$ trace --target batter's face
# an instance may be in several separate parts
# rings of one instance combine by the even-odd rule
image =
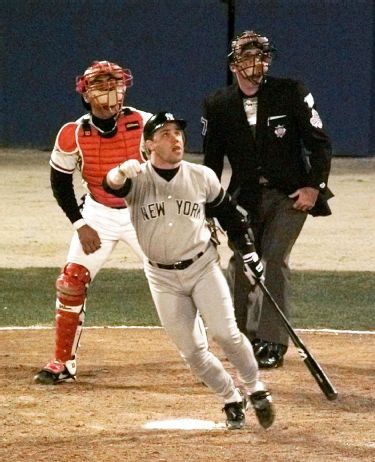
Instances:
[[[157,130],[155,132],[152,139],[146,141],[146,146],[151,154],[151,162],[155,167],[167,169],[176,168],[182,161],[184,153],[184,133],[178,124],[171,122],[167,122],[164,126]]]

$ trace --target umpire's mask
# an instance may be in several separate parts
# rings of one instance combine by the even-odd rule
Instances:
[[[231,70],[235,70],[239,72],[242,77],[256,84],[260,83],[263,77],[267,72],[272,61],[275,50],[271,45],[267,37],[262,36],[254,31],[245,31],[231,42],[231,51],[228,56],[230,62]]]

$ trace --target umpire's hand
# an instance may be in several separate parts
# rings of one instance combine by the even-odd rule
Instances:
[[[89,254],[93,253],[98,250],[101,246],[101,242],[97,231],[90,227],[89,225],[85,224],[77,230],[80,242],[81,242],[82,248],[85,254]]]
[[[303,212],[309,212],[314,206],[316,202],[319,192],[317,189],[310,187],[305,187],[298,189],[293,193],[288,196],[295,200],[293,207],[294,209],[299,210]]]

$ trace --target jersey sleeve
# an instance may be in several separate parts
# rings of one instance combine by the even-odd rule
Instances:
[[[220,125],[222,120],[216,106],[212,103],[210,98],[206,98],[203,105],[203,116],[201,117],[203,142],[204,164],[209,167],[215,172],[219,179],[221,179],[224,165],[225,147],[225,139],[224,135],[225,131],[221,129]]]
[[[308,185],[317,189],[323,190],[326,188],[331,165],[331,161],[332,151],[331,142],[316,106],[313,95],[309,91],[302,82],[296,82],[295,103],[296,119],[299,127],[303,143],[309,154],[309,178]]]
[[[222,191],[222,187],[220,182],[214,171],[210,168],[206,166],[201,166],[204,170],[205,177],[206,179],[207,193],[207,203],[211,203],[215,201],[221,193]]]
[[[50,166],[54,169],[62,173],[69,174],[73,174],[78,162],[79,155],[79,151],[76,139],[76,133],[79,125],[75,122],[71,122],[64,125],[60,130],[57,135],[54,147],[51,154],[50,162]]]

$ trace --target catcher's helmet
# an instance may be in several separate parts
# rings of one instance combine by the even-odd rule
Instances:
[[[86,109],[91,110],[95,107],[97,111],[102,112],[103,110],[107,113],[115,115],[121,111],[126,91],[132,84],[133,78],[130,70],[121,68],[119,65],[108,61],[94,61],[86,70],[83,75],[76,77],[76,91],[81,94],[82,101]]]
[[[273,57],[276,50],[271,44],[268,38],[254,31],[244,31],[243,33],[234,38],[231,42],[231,50],[228,56],[230,62],[235,63],[241,60],[241,56],[244,51],[251,49],[257,49],[262,55],[264,60],[268,60],[270,63]]]
[[[144,127],[143,134],[144,140],[151,139],[155,131],[163,127],[166,123],[173,122],[179,126],[181,130],[184,130],[186,126],[186,121],[181,119],[176,119],[172,113],[168,112],[160,112],[153,115],[147,122]]]
[[[98,77],[102,75],[110,75],[126,87],[132,86],[133,80],[132,74],[130,70],[121,68],[118,64],[107,61],[93,61],[89,67],[85,70],[84,74],[76,77],[76,91],[81,94],[87,92],[93,81]]]

